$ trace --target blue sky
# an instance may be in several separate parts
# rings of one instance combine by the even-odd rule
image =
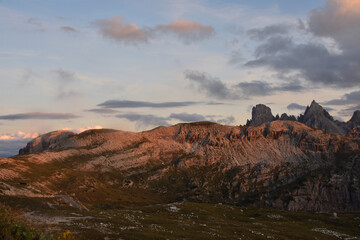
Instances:
[[[79,131],[96,126],[100,127],[136,131],[187,121],[209,120],[232,125],[246,124],[252,105],[263,103],[271,106],[274,114],[286,112],[297,116],[314,99],[328,107],[333,115],[347,121],[360,100],[359,85],[358,58],[357,40],[360,0],[296,1],[172,1],[168,0],[150,1],[141,0],[115,1],[49,1],[1,0],[0,8],[0,141],[17,141],[58,129],[70,129]],[[337,23],[328,26],[333,20]]]

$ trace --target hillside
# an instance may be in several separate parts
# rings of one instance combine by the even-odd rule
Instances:
[[[22,150],[20,155],[0,160],[0,189],[2,194],[11,196],[50,197],[56,194],[64,194],[72,196],[90,208],[98,204],[104,204],[124,206],[130,204],[189,200],[203,202],[218,202],[250,206],[268,206],[282,209],[322,211],[333,210],[360,210],[360,189],[357,171],[359,170],[359,139],[327,133],[321,130],[312,129],[298,122],[292,121],[275,121],[255,127],[245,127],[225,126],[208,122],[181,124],[169,127],[160,127],[150,131],[137,133],[109,130],[92,130],[79,134],[59,131],[43,135],[33,140]]]

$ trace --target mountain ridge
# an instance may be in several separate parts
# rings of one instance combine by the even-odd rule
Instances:
[[[349,133],[351,129],[359,125],[360,125],[360,111],[358,110],[354,112],[352,118],[347,122],[343,122],[336,120],[319,104],[315,101],[314,99],[310,105],[311,106],[307,106],[304,113],[299,115],[297,118],[294,116],[289,116],[285,113],[282,114],[280,118],[278,115],[274,117],[271,112],[270,108],[262,104],[256,105],[252,110],[252,119],[247,121],[246,126],[256,126],[268,122],[279,120],[286,120],[297,121],[302,123],[310,127],[324,130],[330,133],[336,133],[341,135],[345,135]]]
[[[76,197],[90,209],[97,204],[125,204],[122,199],[131,192],[134,196],[150,194],[152,199],[164,199],[159,201],[180,201],[219,202],[238,205],[271,207],[290,210],[326,211],[331,210],[360,210],[360,180],[356,174],[360,169],[359,139],[356,130],[352,136],[343,136],[336,134],[330,134],[318,129],[314,129],[295,121],[283,121],[279,120],[253,127],[241,126],[226,126],[209,122],[183,123],[168,127],[159,127],[149,131],[136,133],[113,130],[91,130],[78,134],[58,132],[31,142],[21,154],[7,159],[0,159],[0,164],[6,164],[7,168],[0,168],[0,194],[33,197],[67,194]],[[16,182],[27,183],[19,186]]]

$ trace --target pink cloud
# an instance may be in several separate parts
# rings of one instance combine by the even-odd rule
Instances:
[[[209,37],[213,34],[214,34],[214,29],[210,26],[206,26],[196,22],[183,19],[179,19],[171,22],[170,24],[166,25],[158,25],[157,24],[156,29],[165,33],[171,33],[176,35],[187,43],[195,41],[202,40]]]
[[[102,19],[95,21],[95,25],[99,27],[100,31],[104,37],[107,37],[115,40],[133,44],[142,43],[147,42],[150,36],[150,32],[145,29],[140,28],[134,23],[125,23],[123,16],[117,16],[107,19]]]
[[[66,130],[75,132],[79,133],[83,132],[87,130],[96,129],[103,129],[103,127],[99,125],[94,125],[96,126],[90,126],[83,128],[79,128],[75,129],[71,128],[64,128],[61,130]]]
[[[186,43],[202,40],[208,38],[215,33],[213,27],[204,25],[197,22],[191,21],[184,19],[180,19],[174,20],[168,24],[163,25],[163,24],[156,25],[155,27],[144,27],[140,28],[136,23],[126,23],[122,16],[116,16],[111,18],[105,19],[101,19],[94,22],[95,26],[99,28],[100,33],[105,37],[124,43],[131,44],[146,43],[151,39],[166,34],[173,34],[180,38]]]
[[[39,136],[39,133],[35,132],[31,133],[32,132],[27,133],[25,132],[19,131],[16,133],[8,133],[0,135],[0,140],[17,140],[26,139],[35,138]]]

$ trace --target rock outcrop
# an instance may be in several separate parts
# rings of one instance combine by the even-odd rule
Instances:
[[[60,143],[66,141],[69,137],[75,135],[76,133],[70,131],[66,131],[62,130],[63,131],[58,131],[50,132],[46,134],[40,136],[32,140],[28,143],[26,147],[19,150],[19,154],[42,152],[46,150],[54,150],[58,148],[62,144]]]
[[[295,116],[291,115],[289,116],[285,113],[283,113],[279,119],[276,120],[292,121],[296,121],[297,120]]]
[[[252,108],[252,118],[251,120],[247,122],[246,126],[258,126],[264,123],[270,122],[275,120],[274,116],[273,116],[270,108],[265,105],[261,104],[259,104]]]
[[[343,135],[346,133],[346,129],[344,129],[345,125],[335,121],[331,115],[321,106],[317,103],[313,101],[310,106],[307,107],[304,114],[299,117],[298,121],[310,127],[315,128],[322,129],[330,133],[335,133]]]
[[[356,111],[355,111],[352,117],[347,123],[347,127],[350,129],[354,128],[355,127],[360,126],[360,111],[358,110]]]
[[[280,120],[287,121],[297,121],[302,123],[310,127],[324,130],[330,133],[345,135],[355,127],[360,126],[360,111],[355,111],[351,119],[347,123],[336,120],[320,105],[314,100],[311,105],[306,107],[304,114],[300,114],[298,118],[292,115],[289,116],[285,113],[283,113],[280,118],[279,115],[273,116],[270,108],[264,105],[260,104],[253,108],[252,113],[252,119],[247,121],[246,126],[258,126],[264,123],[274,121]]]

